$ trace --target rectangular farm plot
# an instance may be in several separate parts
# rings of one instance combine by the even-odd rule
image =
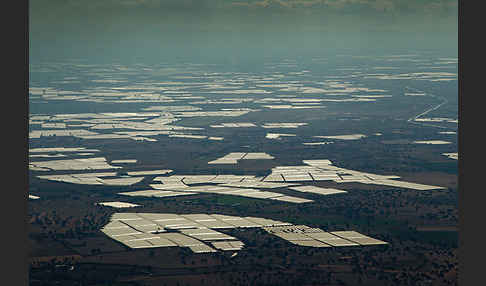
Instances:
[[[238,217],[229,216],[214,214],[212,214],[211,217],[216,218],[214,219],[220,220],[235,227],[261,227],[261,225],[257,223],[251,221],[244,218]]]
[[[187,176],[181,177],[179,181],[184,183],[185,184],[194,184],[210,182],[211,181],[217,177],[217,175],[190,175],[192,176]]]
[[[205,236],[210,235],[223,234],[219,232],[211,229],[209,228],[194,228],[196,229],[191,229],[181,230],[180,232],[186,235],[193,236]]]
[[[122,223],[124,223],[133,228],[144,226],[153,226],[157,225],[153,222],[149,220],[142,218],[134,220],[121,220]]]
[[[330,247],[331,245],[318,240],[308,235],[310,233],[323,232],[322,230],[318,229],[311,228],[307,226],[303,225],[288,225],[286,226],[263,227],[264,229],[271,234],[277,236],[294,244],[302,246],[319,247]]]
[[[326,136],[315,136],[313,137],[320,138],[331,139],[348,140],[356,140],[367,137],[366,135],[362,134],[349,134],[347,135]]]
[[[222,241],[220,242],[213,242],[211,243],[214,248],[219,249],[225,251],[229,251],[234,250],[232,251],[237,251],[242,249],[244,245],[245,244],[239,241]]]
[[[165,238],[158,236],[155,238],[147,241],[155,247],[167,247],[176,246],[178,245],[169,240]]]
[[[261,126],[261,127],[266,128],[297,128],[301,126],[307,125],[307,123],[266,123]]]
[[[142,190],[140,191],[136,191],[124,192],[118,193],[119,195],[134,196],[152,196],[157,193],[162,192],[158,190]]]
[[[181,234],[182,233],[202,241],[227,240],[232,240],[237,239],[233,237],[223,233],[209,229],[188,229],[186,230],[181,230]]]
[[[165,169],[163,170],[155,170],[137,171],[130,171],[126,173],[130,176],[135,176],[154,175],[163,175],[171,172],[173,171],[169,169]],[[113,164],[113,161],[112,162]]]
[[[194,192],[179,192],[173,191],[153,190],[143,190],[141,191],[126,192],[118,193],[118,194],[122,195],[131,196],[135,196],[156,197],[171,197],[185,195],[189,195],[198,194]]]
[[[446,189],[443,187],[421,184],[415,183],[402,181],[398,181],[387,179],[383,179],[385,180],[374,180],[373,183],[375,184],[388,186],[401,188],[405,188],[417,190],[427,190],[442,189]]]
[[[300,186],[296,187],[289,187],[289,189],[301,192],[306,192],[318,194],[323,195],[328,195],[342,193],[347,193],[347,191],[331,188],[324,188],[313,186]]]
[[[263,218],[253,217],[246,217],[244,218],[252,222],[259,224],[264,227],[277,226],[283,226],[292,225],[289,223]]]
[[[221,184],[221,186],[235,187],[238,188],[277,188],[300,185],[296,183],[282,183],[270,182],[251,180],[244,180],[240,182],[230,183]]]
[[[132,185],[140,182],[145,178],[143,177],[132,177],[128,178],[121,178],[105,179],[101,179],[101,181],[104,185],[108,185],[121,186]]]
[[[249,177],[247,176],[229,175],[218,175],[215,178],[211,179],[210,183],[224,183],[239,182]]]
[[[359,244],[342,238],[327,232],[316,232],[314,233],[307,233],[306,235],[312,238],[333,246],[358,246]]]
[[[233,159],[239,159],[243,158],[243,155],[244,157],[246,153],[242,152],[232,152],[224,156],[224,158]]]
[[[111,163],[120,164],[126,164],[137,163],[137,160],[135,159],[123,159],[118,160],[112,160]]]
[[[185,215],[180,215],[180,217],[196,222],[203,221],[211,221],[216,220],[216,219],[212,217],[208,214],[189,214]]]
[[[85,170],[108,169],[112,169],[121,168],[121,167],[109,165],[104,157],[96,157],[92,158],[67,159],[59,160],[44,161],[34,162],[30,162],[34,167],[51,169],[52,170]]]
[[[179,246],[183,246],[187,247],[192,246],[205,245],[200,241],[198,240],[185,235],[180,233],[162,233],[164,234],[159,234],[159,236],[173,242]]]
[[[257,223],[255,223],[245,219],[240,219],[236,220],[231,220],[225,221],[229,224],[234,226],[235,227],[243,228],[260,227],[261,225]]]
[[[275,232],[277,233],[273,233],[273,235],[277,236],[285,240],[292,241],[306,241],[304,240],[311,241],[315,239],[313,238],[308,236],[303,233],[297,232]]]
[[[143,233],[132,228],[127,226],[128,227],[123,228],[109,229],[102,229],[101,231],[111,237],[127,236],[128,235],[138,234]]]
[[[271,174],[267,176],[262,180],[265,182],[285,182],[284,177],[280,174]]]
[[[369,237],[354,231],[337,231],[333,232],[330,232],[335,235],[346,239],[357,243],[361,245],[376,245],[387,244],[389,243],[373,238]]]
[[[56,152],[54,153],[61,152],[99,152],[99,150],[97,149],[87,149],[83,147],[73,147],[69,148],[65,147],[52,147],[48,148],[35,148],[29,149],[29,153],[45,153]]]
[[[139,233],[141,234],[136,234],[128,236],[124,240],[124,241],[128,241],[145,240],[149,240],[153,239],[158,238],[158,236],[154,234],[148,233]]]
[[[237,123],[223,123],[216,125],[210,125],[210,127],[215,128],[220,128],[229,127],[233,128],[244,127],[256,127],[256,125],[252,123],[246,122],[241,122]]]
[[[135,207],[139,206],[141,205],[124,202],[121,202],[115,201],[117,202],[104,202],[96,203],[99,205],[112,207],[116,208],[120,208]]]
[[[189,246],[190,249],[195,253],[207,253],[216,252],[218,251],[214,249],[209,246],[205,245],[206,244],[203,244],[199,245]]]
[[[199,224],[204,226],[204,227],[216,229],[224,229],[233,228],[236,226],[227,223],[223,221],[217,220],[207,220],[203,221],[198,221]]]
[[[131,240],[127,241],[123,241],[123,245],[124,244],[129,247],[132,248],[136,249],[137,248],[146,248],[157,247],[147,241],[143,240]]]
[[[115,238],[113,238],[132,248],[142,248],[163,247],[174,247],[179,245],[169,240],[164,238],[159,235],[149,234],[135,234],[137,235],[132,235]]]
[[[170,221],[179,220],[183,220],[185,219],[176,214],[164,213],[137,213],[138,216],[142,218],[156,222],[159,221]]]
[[[179,196],[192,195],[199,194],[195,192],[184,192],[166,191],[161,191],[151,196],[155,197],[159,197],[161,198],[168,197],[172,197]]]
[[[309,173],[293,173],[291,174],[283,174],[283,177],[286,182],[305,181],[313,181],[313,179],[310,175]]]
[[[244,160],[253,159],[251,160],[260,159],[274,159],[274,157],[268,154],[264,153],[257,153],[259,152],[249,153],[233,152],[226,155],[225,156],[212,161],[208,162],[208,164],[237,164],[238,160]]]
[[[258,191],[254,192],[243,193],[237,194],[240,196],[254,198],[265,199],[269,199],[276,198],[284,196],[283,194],[271,192],[261,191]]]
[[[143,218],[136,213],[114,213],[111,218],[112,221],[121,220],[125,221],[128,220],[139,220]]]
[[[331,245],[327,244],[317,240],[292,240],[291,243],[301,246],[314,247],[331,247]]]
[[[161,222],[157,222],[157,224],[169,230],[178,230],[195,228],[199,228],[204,227],[204,226],[198,223],[185,220],[187,221],[168,222],[170,223]]]
[[[104,230],[119,229],[130,228],[129,226],[122,222],[118,220],[113,220],[102,228],[102,230]]]
[[[193,191],[203,193],[209,193],[224,194],[229,193],[234,190],[234,189],[227,187],[211,185],[206,185],[208,186],[202,186],[190,187],[186,190],[191,191]],[[249,191],[247,190],[243,190],[247,192]]]
[[[251,159],[274,159],[274,157],[268,154],[264,153],[246,153],[246,155],[242,158],[246,160]]]
[[[308,165],[315,166],[325,166],[332,165],[332,162],[330,160],[324,159],[316,159],[314,160],[303,160],[303,164],[304,163]]]
[[[180,182],[169,182],[162,184],[150,184],[149,186],[153,188],[153,189],[171,191],[184,191],[190,187],[188,186],[183,183],[179,181]]]
[[[163,228],[156,224],[152,224],[148,225],[141,225],[133,226],[133,228],[142,232],[147,233],[157,233],[163,231]]]
[[[208,164],[237,164],[237,160],[239,159],[231,159],[225,158],[222,158],[208,162]]]

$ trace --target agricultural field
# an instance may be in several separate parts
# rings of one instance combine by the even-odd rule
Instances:
[[[396,55],[337,61],[332,67],[316,59],[304,61],[268,62],[257,68],[240,70],[222,65],[155,64],[119,65],[101,64],[85,65],[77,62],[32,64],[29,91],[29,169],[28,214],[29,268],[31,285],[47,285],[46,281],[63,285],[427,285],[456,285],[458,273],[457,94],[456,62],[442,60],[428,54],[411,54],[400,57],[406,64],[396,66]],[[184,218],[186,223],[177,225],[162,223],[164,216]],[[242,219],[239,223],[224,218]]]

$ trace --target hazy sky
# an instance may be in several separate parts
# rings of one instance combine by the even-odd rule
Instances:
[[[333,54],[403,52],[410,50],[432,50],[449,55],[457,53],[457,1],[407,0],[260,0],[251,1],[237,0],[97,0],[31,0],[29,10],[30,61],[74,58],[92,61],[165,61],[181,59],[208,61],[220,59],[258,59],[262,57],[328,56]]]

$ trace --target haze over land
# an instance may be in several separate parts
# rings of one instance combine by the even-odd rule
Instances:
[[[72,59],[95,62],[145,63],[183,61],[198,63],[222,62],[226,64],[245,63],[251,66],[269,58],[298,58],[345,55],[381,55],[385,53],[406,53],[422,50],[432,51],[436,55],[457,55],[457,1],[438,1],[370,0],[354,1],[334,0],[318,1],[280,0],[268,1],[176,0],[162,1],[158,0],[144,1],[49,1],[35,0],[30,2],[30,61]]]

